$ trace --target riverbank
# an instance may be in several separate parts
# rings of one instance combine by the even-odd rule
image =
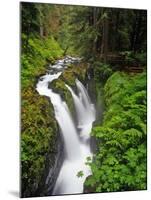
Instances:
[[[46,66],[48,62],[53,63],[57,58],[61,57],[63,52],[57,43],[52,37],[48,39],[41,39],[34,37],[27,38],[24,34],[23,36],[22,43],[21,70],[21,191],[22,197],[37,196],[41,196],[45,194],[48,188],[44,187],[46,179],[49,173],[50,168],[52,168],[56,165],[56,161],[61,149],[58,125],[54,117],[54,113],[52,105],[48,98],[43,96],[40,96],[36,90],[37,79],[43,74],[45,74],[47,70]],[[48,181],[50,185],[52,185],[57,175],[53,174],[54,178]]]
[[[138,74],[127,74],[123,72],[114,72],[108,79],[104,87],[105,109],[103,117],[103,121],[94,126],[92,132],[92,136],[96,138],[97,142],[97,150],[92,163],[90,160],[89,164],[92,170],[92,175],[88,177],[85,183],[85,192],[106,192],[140,190],[145,190],[147,187],[147,167],[146,163],[147,153],[146,145],[147,141],[147,129],[146,125],[147,121],[147,109],[146,105],[147,101],[146,90],[146,72]]]
[[[55,118],[54,109],[48,97],[42,96],[39,95],[36,90],[36,85],[39,77],[47,73],[50,68],[47,64],[48,62],[54,64],[56,59],[62,57],[62,51],[57,43],[52,38],[43,40],[36,38],[31,38],[27,41],[22,43],[26,43],[26,46],[23,45],[21,61],[21,105],[21,121],[22,125],[21,134],[21,159],[22,197],[37,196],[45,196],[51,194],[62,163],[63,142],[59,132],[60,132]],[[75,113],[73,100],[72,99],[71,94],[67,89],[66,84],[75,87],[75,79],[78,78],[82,81],[85,81],[87,68],[87,64],[82,64],[74,65],[70,64],[66,70],[64,71],[59,79],[53,81],[50,85],[54,91],[60,93],[62,97],[67,103],[73,115]],[[24,38],[25,41],[27,38]]]

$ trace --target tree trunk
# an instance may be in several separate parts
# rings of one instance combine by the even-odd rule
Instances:
[[[43,37],[44,35],[44,29],[42,25],[40,25],[40,37]]]
[[[115,29],[115,33],[114,46],[113,51],[118,51],[120,48],[120,46],[118,38],[118,34],[120,19],[120,13],[121,15],[120,10],[118,10],[116,14],[116,18]]]
[[[104,48],[103,53],[103,59],[106,64],[107,60],[108,48],[108,19],[106,15],[103,22],[103,50]]]
[[[136,33],[135,44],[134,48],[134,52],[137,52],[135,51],[139,50],[139,48],[141,44],[140,37],[140,33],[142,24],[142,20],[141,11],[140,13],[139,11],[137,20],[138,22],[137,21]]]
[[[135,11],[135,20],[133,26],[133,31],[131,35],[131,50],[134,51],[136,50],[136,45],[139,32],[138,34],[137,32],[139,24],[139,20],[138,11]]]

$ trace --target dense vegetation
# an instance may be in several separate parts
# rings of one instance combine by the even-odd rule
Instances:
[[[118,54],[122,53],[123,54],[133,52],[134,54],[137,52],[146,52],[146,11],[140,10],[118,9],[112,8],[86,7],[82,6],[76,7],[69,6],[67,9],[68,13],[68,19],[65,18],[68,23],[68,27],[69,31],[68,35],[66,34],[68,38],[71,38],[70,42],[74,48],[77,53],[84,56],[87,60],[91,61],[95,61],[97,59],[102,59],[102,61],[106,62],[110,59],[114,59],[114,54]],[[62,32],[66,32],[63,29]]]
[[[39,75],[46,73],[46,60],[52,61],[58,57],[63,53],[53,38],[42,40],[35,38],[30,37],[28,40],[28,47],[23,47],[23,52],[21,58],[21,85],[22,89],[21,94],[22,101],[21,104],[22,108],[21,113],[22,111],[21,119],[22,123],[21,132],[22,130],[21,139],[21,155],[22,177],[22,191],[27,195],[31,194],[35,192],[35,188],[37,189],[39,185],[34,185],[40,183],[43,174],[46,167],[46,159],[48,155],[52,157],[52,161],[48,164],[53,165],[54,159],[53,152],[57,152],[56,145],[58,129],[54,116],[53,109],[49,101],[46,97],[41,97],[36,90],[36,82]],[[24,34],[23,37],[27,37]]]
[[[21,120],[22,124],[21,129],[21,164],[22,170],[21,174],[22,184],[22,196],[30,196],[35,195],[36,190],[39,188],[42,183],[42,179],[47,167],[47,163],[51,166],[53,166],[55,161],[55,156],[53,155],[57,153],[57,145],[56,145],[58,134],[58,129],[57,124],[54,117],[53,109],[48,99],[45,97],[40,96],[36,90],[36,84],[39,76],[46,73],[46,67],[48,62],[51,63],[61,56],[62,56],[63,52],[53,37],[54,36],[50,36],[46,38],[40,38],[39,34],[31,32],[27,33],[28,28],[24,29],[24,19],[28,10],[28,18],[31,14],[28,9],[23,9],[22,12],[23,23],[22,32],[22,38],[21,71]],[[29,23],[25,23],[26,27]],[[31,28],[34,28],[33,23]]]
[[[108,79],[105,85],[104,90],[106,109],[104,116],[103,123],[98,125],[93,128],[92,135],[97,138],[98,146],[98,151],[94,157],[94,161],[90,164],[92,171],[92,176],[88,178],[85,184],[87,189],[88,187],[91,192],[103,192],[135,190],[146,189],[146,176],[147,176],[146,172],[147,168],[146,163],[146,133],[146,100],[146,73],[143,73],[136,76],[130,76],[120,72],[116,72]]]
[[[70,94],[65,86],[65,82],[74,87],[75,77],[84,80],[87,72],[94,81],[92,91],[96,92],[97,101],[101,101],[104,95],[105,109],[102,121],[94,125],[92,132],[93,137],[96,138],[97,146],[97,150],[92,161],[88,158],[87,163],[92,168],[92,174],[85,182],[85,192],[96,192],[119,191],[146,189],[146,106],[146,42],[147,23],[145,10],[138,10],[107,8],[103,8],[80,6],[71,6],[31,3],[21,3],[21,124],[21,160],[22,196],[29,196],[40,195],[37,191],[42,184],[45,170],[48,166],[52,167],[55,161],[55,156],[58,150],[56,145],[58,137],[58,128],[54,116],[52,105],[48,99],[39,95],[36,90],[36,84],[39,77],[46,73],[48,63],[54,64],[55,60],[68,54],[82,57],[85,62],[75,67],[70,65],[58,80],[53,81],[51,85],[54,89],[54,91],[58,91],[67,102],[73,113],[73,103]],[[77,176],[82,177],[82,171]]]

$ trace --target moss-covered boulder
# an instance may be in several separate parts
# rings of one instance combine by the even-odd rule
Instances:
[[[69,68],[65,69],[59,78],[59,79],[54,80],[53,82],[49,83],[49,88],[53,89],[53,91],[60,94],[62,98],[63,99],[65,100],[69,108],[73,115],[74,113],[74,105],[73,101],[72,96],[69,90],[67,89],[66,84],[72,87],[73,88],[75,88],[75,80],[78,78],[80,81],[85,82],[86,78],[86,76],[88,65],[85,63],[82,63],[78,64],[73,64],[67,67]]]
[[[31,87],[22,91],[22,108],[21,113],[22,111],[21,120],[22,124],[21,131],[22,132],[21,137],[21,166],[22,192],[23,196],[30,196],[35,195],[36,190],[38,189],[42,183],[40,182],[47,173],[48,176],[49,170],[47,166],[49,160],[49,168],[53,167],[56,159],[56,155],[58,154],[58,145],[57,147],[59,137],[58,132],[58,128],[57,123],[54,117],[54,113],[53,108],[48,98],[41,96],[36,92],[34,88]],[[26,99],[28,95],[28,100]]]

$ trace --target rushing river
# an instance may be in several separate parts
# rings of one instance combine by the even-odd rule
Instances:
[[[76,62],[80,60],[79,58],[75,58],[67,56],[63,59],[56,62],[55,65],[50,65],[50,70],[49,74],[42,76],[38,82],[37,86],[37,90],[40,95],[44,95],[50,98],[51,102],[53,105],[55,113],[55,117],[59,125],[61,132],[63,136],[65,149],[65,157],[53,191],[53,195],[66,194],[72,194],[83,193],[83,185],[86,178],[88,176],[91,174],[90,168],[85,163],[87,157],[92,157],[92,153],[90,149],[90,134],[93,123],[95,119],[95,109],[93,104],[92,104],[86,89],[82,83],[77,79],[75,84],[77,88],[77,94],[70,86],[66,85],[66,86],[71,93],[74,102],[77,120],[77,122],[74,122],[69,109],[65,101],[61,98],[60,94],[53,92],[53,90],[48,88],[48,84],[54,80],[59,78],[59,77],[68,64]],[[84,172],[82,177],[77,177],[77,173],[80,171]]]

